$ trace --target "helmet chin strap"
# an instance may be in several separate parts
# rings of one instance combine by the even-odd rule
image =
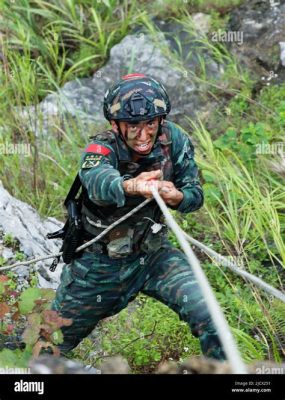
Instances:
[[[120,136],[130,151],[135,154],[140,156],[141,157],[147,157],[149,153],[145,155],[143,155],[140,153],[136,151],[128,145],[127,141],[126,141],[124,136],[119,125],[119,121],[115,120],[116,125],[118,129],[118,132]],[[157,140],[159,136],[160,136],[162,127],[161,122],[163,118],[164,117],[160,117],[159,122],[158,130],[156,136],[155,140],[153,144],[153,147]],[[150,151],[151,153],[151,150]]]

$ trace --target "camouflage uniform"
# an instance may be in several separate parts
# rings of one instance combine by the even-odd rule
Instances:
[[[187,322],[193,334],[199,337],[203,355],[218,359],[224,359],[224,353],[199,287],[184,253],[174,247],[167,239],[167,228],[163,228],[156,234],[151,228],[154,222],[163,223],[159,208],[154,200],[116,229],[96,244],[82,252],[71,264],[65,266],[61,277],[61,281],[52,307],[65,317],[73,319],[73,325],[63,328],[64,342],[60,347],[62,352],[67,352],[73,348],[92,331],[99,320],[118,313],[141,292],[162,302],[178,313],[181,319]],[[104,132],[96,136],[84,152],[81,161],[80,177],[85,193],[82,210],[83,220],[87,240],[99,234],[108,225],[119,218],[145,199],[144,197],[126,195],[123,189],[122,182],[126,179],[137,176],[141,172],[159,169],[163,170],[163,179],[172,181],[177,189],[183,192],[184,198],[176,209],[182,213],[192,212],[203,206],[203,192],[199,182],[197,167],[194,160],[194,149],[190,139],[178,126],[169,121],[165,121],[157,141],[149,154],[136,162],[132,162],[128,148],[120,136],[111,131]]]

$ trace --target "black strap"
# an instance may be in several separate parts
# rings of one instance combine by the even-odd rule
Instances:
[[[68,194],[64,202],[65,207],[67,208],[68,201],[69,202],[72,198],[73,200],[77,197],[76,196],[82,185],[79,175],[79,173],[77,173],[77,174],[72,185]]]
[[[75,200],[75,198],[82,185],[79,177],[79,173],[78,173],[75,178],[73,183],[67,196],[64,202],[64,205],[67,209],[68,203],[71,199]],[[47,239],[55,239],[59,238],[63,239],[66,232],[68,230],[69,220],[67,219],[65,223],[64,227],[57,231],[50,233],[49,232],[46,236]],[[81,193],[78,200],[79,200],[83,197],[82,191]]]

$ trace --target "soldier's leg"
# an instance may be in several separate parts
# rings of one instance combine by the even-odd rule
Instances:
[[[103,255],[85,252],[81,257],[76,259],[69,265],[65,265],[61,276],[61,282],[51,308],[59,312],[62,317],[67,318],[71,318],[73,321],[72,326],[61,327],[64,337],[64,342],[58,346],[63,354],[66,353],[78,345],[81,340],[89,334],[100,320],[110,315],[117,302],[120,297],[120,282],[118,278],[120,266],[120,262],[111,260],[111,264],[106,262],[106,255],[103,262],[101,256]]]
[[[181,319],[188,323],[193,334],[199,338],[203,354],[207,357],[222,360],[226,358],[220,341],[199,287],[192,270],[185,255],[179,250],[175,248],[167,241],[165,245],[151,257],[148,264],[149,272],[142,292],[162,302],[178,313]]]

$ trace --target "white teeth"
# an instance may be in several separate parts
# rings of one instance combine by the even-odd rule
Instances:
[[[145,148],[149,145],[147,144],[143,144],[138,146],[140,148]]]

